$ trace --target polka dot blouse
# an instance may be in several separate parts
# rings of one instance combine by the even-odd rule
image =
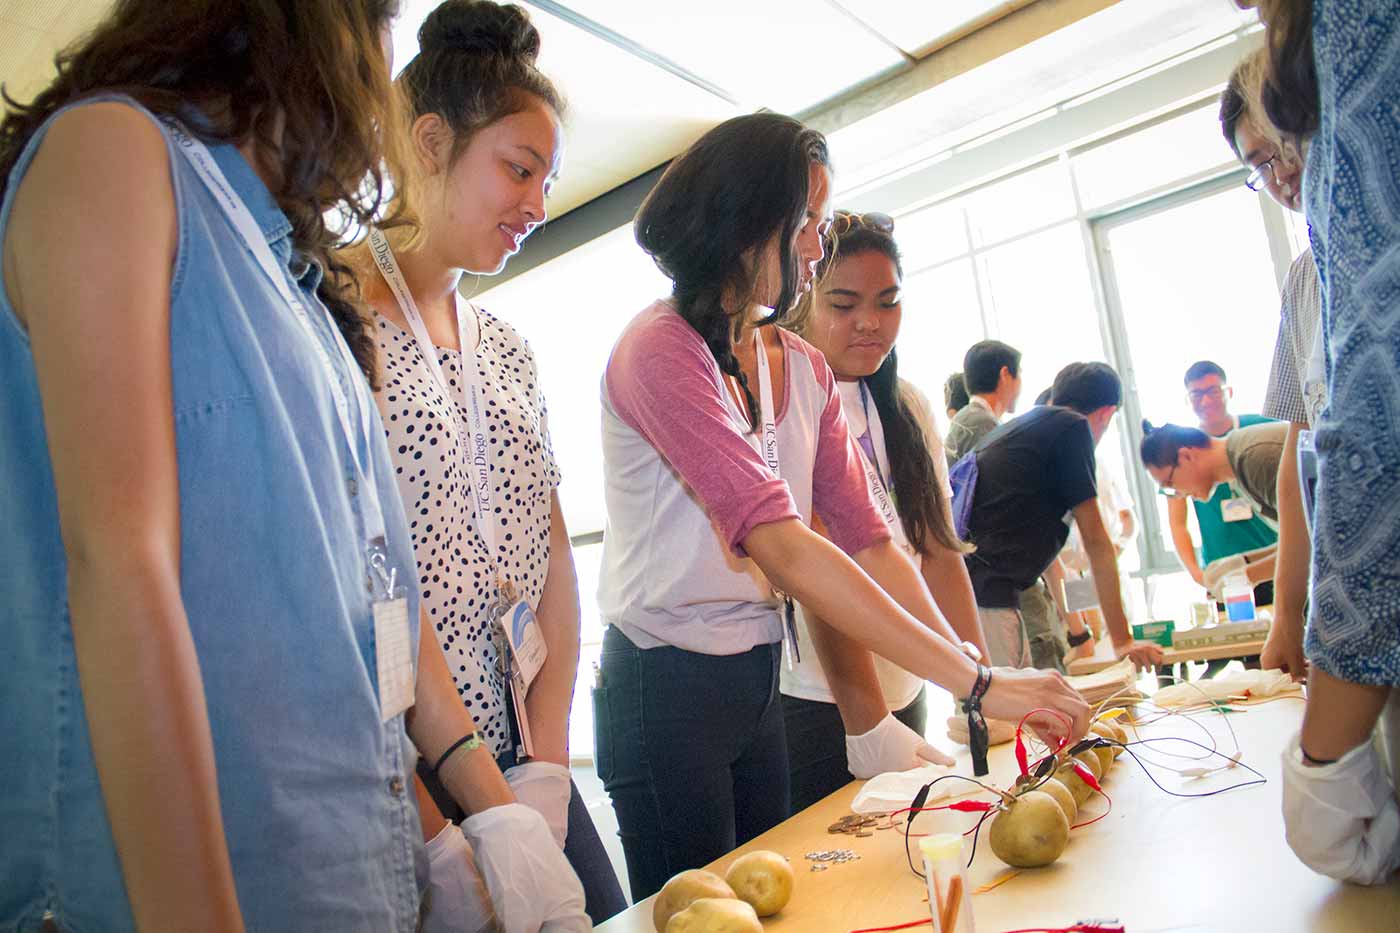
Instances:
[[[415,548],[422,602],[435,629],[460,695],[497,756],[510,747],[506,684],[498,672],[490,615],[496,587],[470,498],[464,425],[463,354],[457,350],[434,348],[453,395],[444,394],[411,334],[382,316],[376,315],[381,388],[376,394]],[[477,343],[475,362],[485,402],[498,565],[537,608],[549,565],[551,494],[560,481],[548,434],[546,410],[531,350],[510,325],[470,306],[464,347]]]

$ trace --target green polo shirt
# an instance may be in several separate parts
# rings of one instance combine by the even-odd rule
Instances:
[[[1208,502],[1192,501],[1202,539],[1202,567],[1220,558],[1276,544],[1277,533],[1257,516],[1245,521],[1224,522],[1221,503],[1236,496],[1236,491],[1227,483],[1222,483]],[[1241,427],[1269,423],[1272,419],[1252,414],[1237,415],[1236,426]]]

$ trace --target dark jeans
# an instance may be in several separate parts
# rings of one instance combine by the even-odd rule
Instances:
[[[787,739],[791,788],[791,814],[796,814],[849,783],[853,778],[848,769],[845,744],[845,729],[835,704],[801,699],[783,695],[782,703]],[[897,719],[921,735],[925,730],[927,715],[925,690],[921,690],[915,700],[894,714]]]
[[[738,655],[712,656],[667,646],[641,650],[613,626],[604,635],[601,662],[601,684],[593,690],[597,771],[615,806],[634,902],[654,894],[674,873],[703,866],[781,822],[789,813],[787,752],[777,686],[781,644],[762,645]]]
[[[568,811],[568,828],[564,851],[565,856],[579,878],[585,893],[585,908],[593,924],[597,925],[626,909],[628,905],[609,857],[578,789],[571,780],[571,794]],[[426,763],[420,759],[418,773],[444,816],[460,826],[466,815],[446,791]],[[508,751],[496,761],[503,772],[516,763],[514,751]]]

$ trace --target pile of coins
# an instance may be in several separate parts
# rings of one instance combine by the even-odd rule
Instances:
[[[843,834],[861,837],[870,837],[875,830],[891,828],[892,824],[888,819],[888,814],[878,813],[876,814],[851,814],[841,818],[836,822],[830,825],[827,830],[829,834]]]
[[[833,864],[841,864],[853,861],[859,860],[860,856],[851,849],[834,849],[832,850],[822,850],[806,853],[805,858],[813,863],[810,870],[814,872],[825,871]]]

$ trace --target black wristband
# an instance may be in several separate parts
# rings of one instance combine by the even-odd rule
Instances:
[[[1070,647],[1077,647],[1086,643],[1093,638],[1091,630],[1085,627],[1085,630],[1079,634],[1067,633],[1067,641]]]
[[[468,752],[480,747],[485,743],[478,731],[473,731],[461,737],[444,751],[432,768],[433,774],[437,773],[450,756],[460,748],[466,745]]]
[[[987,758],[989,743],[989,733],[981,708],[982,700],[989,688],[992,678],[992,670],[984,665],[977,664],[977,676],[969,696],[962,701],[962,708],[967,716],[969,736],[969,743],[975,776],[983,776],[989,773]]]
[[[1319,759],[1312,756],[1302,747],[1300,742],[1299,750],[1305,762],[1314,766],[1325,766],[1335,764],[1339,759]]]

